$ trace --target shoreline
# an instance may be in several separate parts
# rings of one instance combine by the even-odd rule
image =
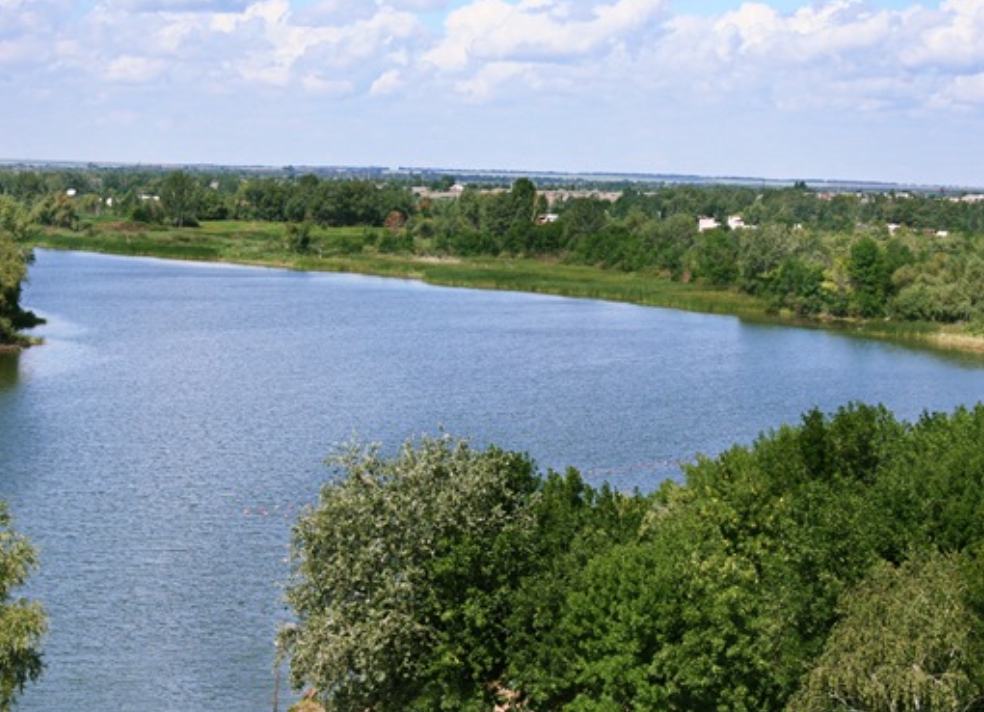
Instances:
[[[718,316],[732,316],[751,323],[822,330],[893,342],[902,346],[923,349],[943,354],[984,357],[984,336],[967,333],[958,326],[927,323],[888,322],[867,322],[848,319],[811,319],[785,314],[770,314],[761,300],[746,294],[699,285],[685,284],[638,273],[625,273],[531,258],[472,258],[361,253],[349,255],[320,256],[312,254],[273,253],[263,245],[251,254],[214,249],[207,254],[182,254],[171,245],[135,244],[129,240],[115,245],[109,240],[100,240],[98,244],[70,244],[77,241],[63,235],[46,235],[32,241],[34,248],[86,252],[127,257],[148,257],[220,264],[233,264],[312,272],[340,273],[413,280],[435,286],[496,290],[627,303],[647,307],[666,308]],[[15,352],[41,341],[28,336],[25,345],[10,345]]]

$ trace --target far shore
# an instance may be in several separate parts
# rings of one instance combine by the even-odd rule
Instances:
[[[437,286],[501,290],[613,301],[717,315],[734,316],[750,322],[827,330],[892,341],[901,345],[951,353],[984,354],[984,335],[967,332],[961,325],[842,319],[808,319],[785,313],[771,313],[763,300],[730,290],[671,281],[652,274],[630,273],[533,258],[468,258],[361,252],[346,254],[291,253],[283,249],[278,240],[268,232],[214,233],[204,227],[193,232],[197,239],[190,243],[187,233],[91,234],[52,232],[39,235],[32,244],[40,248],[269,267],[306,271],[336,272],[415,280]],[[0,346],[0,351],[20,348],[16,345]]]

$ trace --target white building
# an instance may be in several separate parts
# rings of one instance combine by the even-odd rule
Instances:
[[[702,232],[715,229],[720,227],[720,223],[713,217],[698,217],[698,228],[699,232]]]

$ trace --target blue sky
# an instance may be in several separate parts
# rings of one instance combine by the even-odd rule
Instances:
[[[0,0],[0,158],[175,163],[414,166],[758,176],[767,178],[884,180],[932,185],[984,186],[984,0],[846,0],[747,2],[720,0]]]

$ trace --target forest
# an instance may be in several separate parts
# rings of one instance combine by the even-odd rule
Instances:
[[[524,177],[510,183],[455,185],[452,175],[428,182],[410,177],[386,180],[335,179],[309,174],[272,175],[231,172],[94,169],[87,171],[0,171],[0,195],[16,202],[42,230],[80,236],[113,233],[150,236],[169,228],[187,229],[184,251],[193,256],[195,225],[215,221],[281,226],[276,250],[322,257],[341,254],[468,258],[526,258],[548,264],[583,265],[646,279],[707,286],[754,298],[769,313],[822,321],[850,320],[957,325],[975,335],[984,329],[984,195],[958,191],[821,192],[800,181],[783,188],[722,185],[551,185],[545,191]]]
[[[278,645],[290,664],[292,679],[331,712],[426,710],[564,710],[581,712],[717,710],[822,712],[984,709],[984,460],[984,407],[923,415],[916,423],[899,422],[884,408],[854,403],[830,415],[811,410],[800,423],[763,434],[756,442],[686,466],[683,481],[668,480],[653,494],[628,493],[592,487],[576,471],[540,473],[529,456],[442,437],[410,441],[391,459],[372,446],[351,445],[339,451],[317,505],[302,515],[293,530],[294,575],[286,594],[297,619],[282,629]]]

